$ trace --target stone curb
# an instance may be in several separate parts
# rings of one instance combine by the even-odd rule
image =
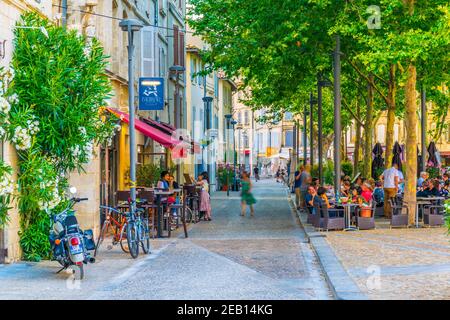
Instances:
[[[323,233],[317,232],[314,227],[306,223],[307,219],[306,215],[295,209],[295,206],[292,199],[289,194],[288,198],[292,209],[296,214],[306,234],[308,240],[312,248],[316,255],[323,270],[328,284],[334,295],[337,300],[369,300],[368,296],[362,292],[341,263],[330,246],[325,239],[327,237]]]

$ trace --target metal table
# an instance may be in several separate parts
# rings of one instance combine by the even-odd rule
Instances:
[[[355,228],[357,227],[351,226],[351,208],[359,206],[358,204],[350,203],[341,204],[343,203],[339,204],[339,205],[344,207],[345,219],[345,227],[344,231],[356,231],[359,229]]]

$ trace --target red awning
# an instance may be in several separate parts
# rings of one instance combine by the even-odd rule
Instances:
[[[164,146],[164,147],[171,148],[176,145],[183,141],[181,141],[176,139],[170,135],[156,128],[137,119],[135,119],[135,129],[137,130],[146,136],[150,138]],[[109,111],[116,116],[122,121],[128,124],[129,122],[129,115],[125,113],[115,109],[111,108],[105,108]]]

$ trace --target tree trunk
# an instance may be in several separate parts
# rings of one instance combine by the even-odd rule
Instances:
[[[396,89],[397,91],[395,75],[396,71],[396,67],[393,63],[390,67],[389,81],[388,86],[387,116],[386,139],[385,166],[388,167],[390,166],[392,159],[392,154],[394,142],[394,129],[395,121],[396,99]]]
[[[405,168],[405,191],[404,200],[408,203],[409,211],[409,224],[415,224],[416,200],[417,168],[417,135],[416,130],[418,123],[416,111],[417,111],[416,86],[416,68],[412,63],[408,66],[407,79],[405,91],[406,99],[406,116],[405,120],[406,134],[406,166],[402,166]]]
[[[356,175],[358,170],[358,165],[360,157],[360,147],[361,131],[361,127],[358,121],[355,121],[356,129],[355,146],[354,153],[353,174],[354,175]],[[360,119],[361,114],[359,102],[359,100],[357,97],[356,102],[356,113],[358,118]]]
[[[373,106],[374,98],[373,91],[373,87],[369,82],[368,87],[367,107],[365,124],[364,129],[365,140],[364,151],[364,166],[362,176],[368,178],[371,176],[372,154],[373,127]],[[370,73],[369,77],[372,82],[374,76]]]

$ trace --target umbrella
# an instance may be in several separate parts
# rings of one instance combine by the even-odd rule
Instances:
[[[438,167],[439,165],[438,160],[436,154],[437,150],[436,146],[434,142],[430,142],[430,143],[427,150],[428,150],[429,155],[428,159],[427,166],[432,167]]]
[[[393,149],[393,152],[392,165],[397,164],[400,171],[402,171],[402,166],[401,155],[402,149],[398,142],[395,142]]]
[[[384,168],[384,159],[382,158],[383,150],[383,149],[380,143],[376,143],[372,151],[374,158],[372,164],[372,176],[374,179],[378,179],[377,175],[377,171],[381,168]]]

